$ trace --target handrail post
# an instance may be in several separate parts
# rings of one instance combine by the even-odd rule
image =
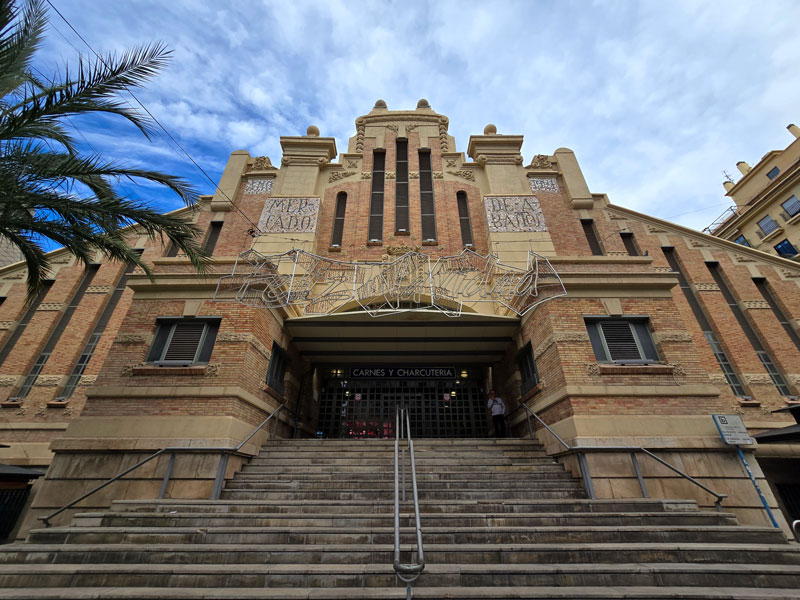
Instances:
[[[585,491],[587,495],[590,499],[595,499],[595,492],[594,490],[589,467],[585,454],[582,452],[578,452],[577,457]]]
[[[170,455],[163,479],[161,487],[159,492],[158,499],[162,499],[165,497],[168,485],[174,465],[176,457],[176,453],[172,452]]]
[[[223,452],[220,457],[217,472],[211,494],[210,499],[213,500],[218,500],[220,497],[227,469],[230,454]]]
[[[643,498],[649,498],[647,491],[645,482],[643,478],[637,456],[635,451],[631,451],[630,454],[631,460],[634,470],[634,471],[639,483]]]

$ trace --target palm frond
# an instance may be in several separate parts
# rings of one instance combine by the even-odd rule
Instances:
[[[0,9],[0,97],[4,97],[24,83],[32,59],[41,42],[46,23],[46,12],[41,0],[31,0],[27,2],[18,21],[14,24],[15,18],[20,14],[11,0],[1,0]]]

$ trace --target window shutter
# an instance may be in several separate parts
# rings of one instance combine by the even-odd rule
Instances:
[[[602,321],[600,324],[612,361],[627,360],[641,360],[642,357],[631,327],[629,323],[625,321]]]
[[[202,322],[184,322],[176,323],[167,348],[163,357],[163,361],[183,361],[192,362],[194,361],[205,331],[206,323]]]

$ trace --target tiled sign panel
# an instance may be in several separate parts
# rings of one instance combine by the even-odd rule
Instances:
[[[489,196],[484,198],[484,203],[490,232],[542,232],[547,230],[539,201],[536,196]]]
[[[315,231],[320,202],[320,198],[284,198],[276,197],[267,199],[259,221],[258,228],[262,233],[311,233]]]

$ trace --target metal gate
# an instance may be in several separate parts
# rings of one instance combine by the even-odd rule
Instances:
[[[465,380],[363,380],[347,382],[333,379],[324,384],[321,391],[318,427],[319,435],[330,438],[394,438],[395,409],[398,405],[408,408],[414,437],[427,438],[487,437],[487,421],[486,400],[478,382]]]

